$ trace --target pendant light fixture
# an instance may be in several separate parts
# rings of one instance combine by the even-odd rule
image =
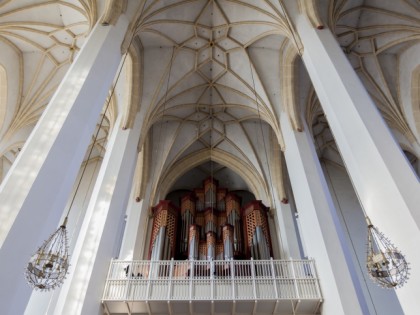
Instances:
[[[408,263],[402,253],[373,225],[368,217],[366,217],[368,232],[367,255],[367,260],[366,264],[369,275],[374,282],[384,288],[395,288],[402,287],[409,278],[409,268]]]
[[[409,278],[409,265],[405,257],[390,240],[373,225],[363,207],[356,189],[354,189],[358,201],[367,223],[367,247],[366,266],[367,272],[371,280],[383,288],[398,288],[403,286]],[[337,149],[347,171],[347,168],[340,152],[338,148]],[[331,178],[328,172],[327,167],[325,169],[331,183]],[[347,224],[344,215],[342,214],[345,226]],[[332,132],[330,132],[336,144],[337,143]],[[350,176],[348,176],[354,188],[355,187]],[[337,201],[338,199],[333,188]]]
[[[103,115],[93,141],[77,186],[74,193],[68,210],[63,222],[60,226],[37,250],[30,258],[25,271],[25,276],[29,285],[37,290],[44,291],[53,290],[61,286],[65,279],[68,271],[69,264],[68,239],[66,227],[69,215],[84,176],[89,160],[90,159],[104,121],[105,115],[108,109],[127,57],[131,45],[135,34],[133,34],[118,73],[117,78],[109,96]]]

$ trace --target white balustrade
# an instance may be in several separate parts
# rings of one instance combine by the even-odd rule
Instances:
[[[314,260],[272,260],[234,260],[196,261],[192,260],[178,261],[130,261],[112,260],[110,267],[103,297],[103,301],[206,301],[229,300],[233,301],[254,300],[322,300]]]

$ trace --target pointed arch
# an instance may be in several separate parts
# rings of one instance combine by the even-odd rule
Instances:
[[[292,125],[295,130],[299,131],[303,131],[303,125],[300,116],[300,110],[298,102],[298,87],[297,80],[298,76],[297,71],[298,66],[297,65],[300,59],[296,47],[289,42],[289,43],[284,49],[282,53],[282,60],[283,76],[282,80],[283,98],[283,103]]]
[[[240,176],[241,176],[257,199],[262,200],[264,204],[271,206],[273,202],[270,197],[269,188],[260,174],[248,164],[234,156],[226,152],[214,148],[211,153],[211,160],[212,160],[231,169]],[[173,165],[160,179],[158,185],[159,189],[155,189],[155,193],[151,199],[152,203],[156,203],[161,198],[162,198],[168,194],[170,189],[178,178],[188,171],[210,160],[210,149],[204,149],[195,153],[185,157]]]
[[[143,67],[142,50],[142,46],[140,41],[137,35],[133,40],[133,42],[128,51],[128,57],[126,61],[126,89],[125,93],[127,100],[124,105],[122,127],[126,129],[132,127],[134,122],[134,118],[139,108],[142,94],[143,74],[141,70]]]
[[[418,65],[414,70],[412,74],[411,87],[411,98],[412,112],[414,120],[416,131],[419,139],[420,137],[420,65]]]
[[[299,3],[300,11],[305,14],[308,19],[311,23],[312,25],[318,29],[323,29],[324,27],[322,20],[320,17],[318,10],[319,1],[311,0],[299,0]]]
[[[5,68],[0,64],[0,128],[3,124],[6,113],[7,105],[7,73]]]

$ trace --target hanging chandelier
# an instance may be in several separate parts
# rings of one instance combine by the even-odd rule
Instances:
[[[385,288],[395,288],[403,286],[409,277],[409,270],[408,263],[402,253],[373,225],[368,217],[366,217],[368,226],[367,263],[368,274],[375,283]]]
[[[66,228],[67,216],[62,225],[50,236],[30,259],[27,266],[25,274],[28,283],[35,289],[43,291],[49,291],[50,289],[54,289],[62,284],[66,276],[69,264],[68,261],[69,256],[68,251],[68,240]]]
[[[46,291],[52,290],[61,286],[65,280],[69,265],[68,240],[66,227],[68,218],[86,170],[104,121],[118,82],[135,35],[135,33],[133,33],[121,65],[114,85],[113,86],[93,141],[83,169],[62,225],[39,247],[35,254],[31,256],[25,270],[25,276],[29,285],[37,290]]]

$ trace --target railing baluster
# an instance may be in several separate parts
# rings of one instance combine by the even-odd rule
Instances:
[[[173,282],[173,274],[174,264],[174,260],[175,259],[171,258],[169,271],[169,275],[168,279],[169,285],[168,291],[167,300],[170,300],[171,298]]]
[[[145,299],[147,302],[150,298],[150,291],[151,281],[153,276],[154,270],[154,261],[149,261],[149,273],[147,281],[146,291],[146,295]]]
[[[311,267],[312,273],[312,275],[315,280],[315,288],[317,295],[318,298],[322,299],[319,282],[319,278],[318,277],[314,259],[310,259],[309,262]]]
[[[236,260],[198,261],[193,260],[185,261],[176,261],[172,259],[168,261],[132,261],[112,260],[109,269],[103,296],[103,301],[132,301],[145,302],[158,299],[170,301],[179,300],[208,300],[212,301],[226,299],[234,301],[247,300],[275,299],[280,304],[283,299],[298,300],[318,300],[318,304],[322,299],[314,260],[275,260],[271,258],[267,260]]]
[[[251,267],[251,274],[252,280],[253,294],[253,298],[256,299],[257,299],[256,285],[255,272],[255,267],[253,258],[250,259]]]
[[[193,299],[193,286],[194,268],[194,260],[192,260],[190,261],[189,280],[190,284],[189,293],[189,300],[192,301]]]
[[[277,285],[276,280],[276,274],[274,264],[273,258],[270,258],[270,263],[272,275],[273,282],[275,294],[276,299],[278,299],[279,298]]]
[[[295,289],[296,298],[299,299],[300,299],[299,289],[298,287],[296,274],[295,269],[295,263],[293,259],[291,257],[290,260],[290,264],[292,273],[292,277]]]
[[[214,299],[214,277],[215,267],[214,262],[212,259],[210,262],[210,295],[212,302]]]
[[[231,281],[232,289],[232,299],[235,300],[236,300],[235,285],[235,267],[233,259],[231,257],[230,264]]]
[[[134,273],[133,265],[133,261],[132,261],[127,265],[126,269],[127,268],[126,274],[128,279],[127,283],[126,283],[124,295],[127,301],[131,300],[130,299],[130,287],[132,280],[131,282],[132,276],[133,271]]]

